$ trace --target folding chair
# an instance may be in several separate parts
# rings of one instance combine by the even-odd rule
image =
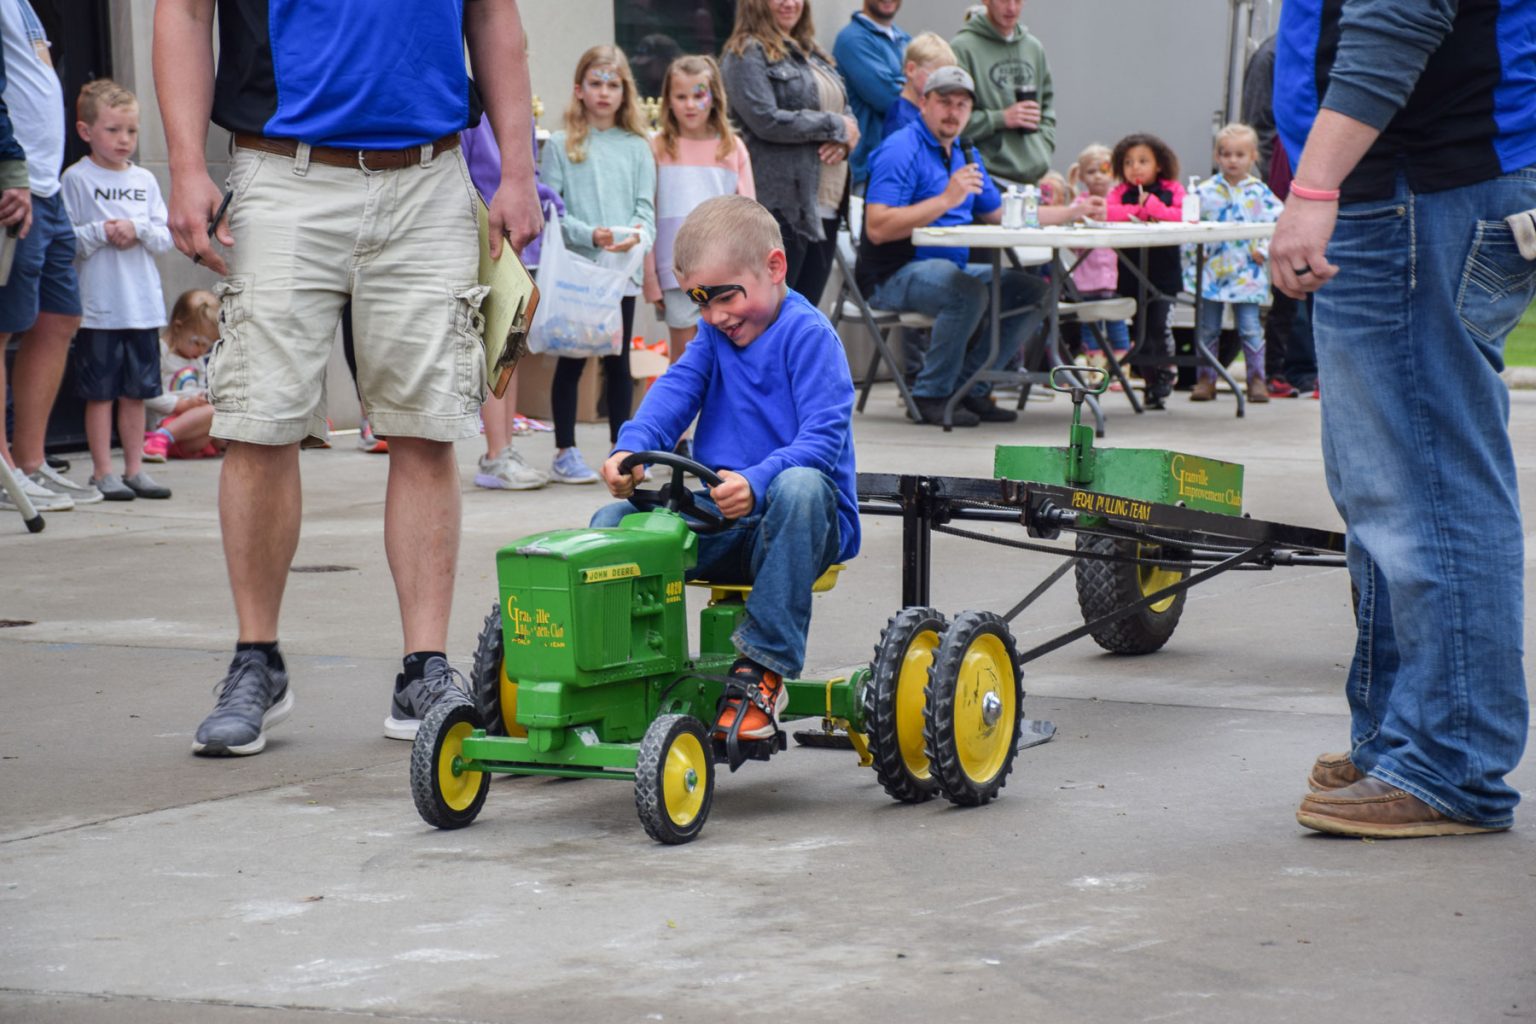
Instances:
[[[921,416],[901,368],[890,346],[890,332],[896,328],[921,329],[933,326],[933,319],[917,313],[880,310],[871,306],[856,283],[853,270],[855,259],[854,241],[862,227],[863,199],[850,196],[847,231],[839,230],[834,256],[841,278],[840,291],[833,309],[832,324],[835,330],[844,318],[861,321],[868,331],[873,347],[870,362],[862,383],[857,410],[863,412],[882,361],[890,367],[898,390],[911,419],[921,422]]]

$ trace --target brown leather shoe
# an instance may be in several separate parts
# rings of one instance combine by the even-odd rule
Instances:
[[[1371,777],[1366,777],[1344,788],[1311,794],[1303,798],[1296,816],[1301,825],[1321,832],[1352,837],[1385,839],[1475,834],[1503,830],[1470,825],[1447,817],[1426,803],[1384,781]]]
[[[1198,402],[1211,401],[1216,398],[1216,380],[1213,376],[1209,378],[1199,378],[1191,391],[1190,400]]]
[[[1247,384],[1247,398],[1250,403],[1266,403],[1270,401],[1270,394],[1265,380],[1259,376],[1249,377]]]
[[[1352,762],[1348,753],[1326,753],[1318,756],[1309,774],[1308,781],[1309,789],[1314,792],[1324,792],[1343,788],[1359,781],[1364,777]]]

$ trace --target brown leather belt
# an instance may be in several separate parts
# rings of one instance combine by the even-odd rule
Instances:
[[[370,150],[348,149],[315,146],[309,149],[309,158],[313,163],[375,171],[396,170],[418,165],[421,161],[421,146],[389,150]],[[245,133],[236,133],[234,141],[236,147],[288,157],[297,157],[299,143],[295,140],[267,137]],[[456,148],[460,145],[460,136],[454,132],[431,143],[433,157]]]

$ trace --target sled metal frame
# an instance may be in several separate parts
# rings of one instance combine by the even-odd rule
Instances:
[[[859,473],[858,480],[859,509],[863,515],[900,516],[903,526],[902,567],[902,605],[921,606],[930,603],[933,533],[938,533],[1065,557],[1064,561],[1002,616],[1010,622],[1065,575],[1077,561],[1089,558],[1163,567],[1198,568],[1179,581],[1021,653],[1020,663],[1034,660],[1118,620],[1231,570],[1267,571],[1284,566],[1344,567],[1345,537],[1340,533],[1231,515],[1199,511],[1182,506],[1145,502],[1068,486],[1002,479]],[[1064,531],[1189,549],[1190,555],[1175,562],[1137,556],[1092,554],[1037,542],[1056,540]],[[1031,540],[1021,540],[963,530],[950,524],[968,522],[1020,524]]]

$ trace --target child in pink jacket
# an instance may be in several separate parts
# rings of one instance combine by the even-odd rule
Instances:
[[[1185,191],[1179,183],[1178,159],[1166,143],[1154,135],[1139,133],[1122,138],[1113,149],[1111,164],[1120,183],[1108,194],[1106,216],[1112,222],[1181,221]],[[1143,267],[1153,287],[1168,298],[1149,296],[1138,305],[1136,329],[1144,319],[1146,336],[1134,362],[1144,381],[1145,403],[1148,410],[1163,410],[1175,378],[1171,365],[1159,361],[1172,355],[1173,343],[1169,323],[1172,301],[1183,285],[1179,246],[1161,246],[1125,252],[1126,258]],[[1120,294],[1138,298],[1139,281],[1133,273],[1121,272],[1117,288]]]

